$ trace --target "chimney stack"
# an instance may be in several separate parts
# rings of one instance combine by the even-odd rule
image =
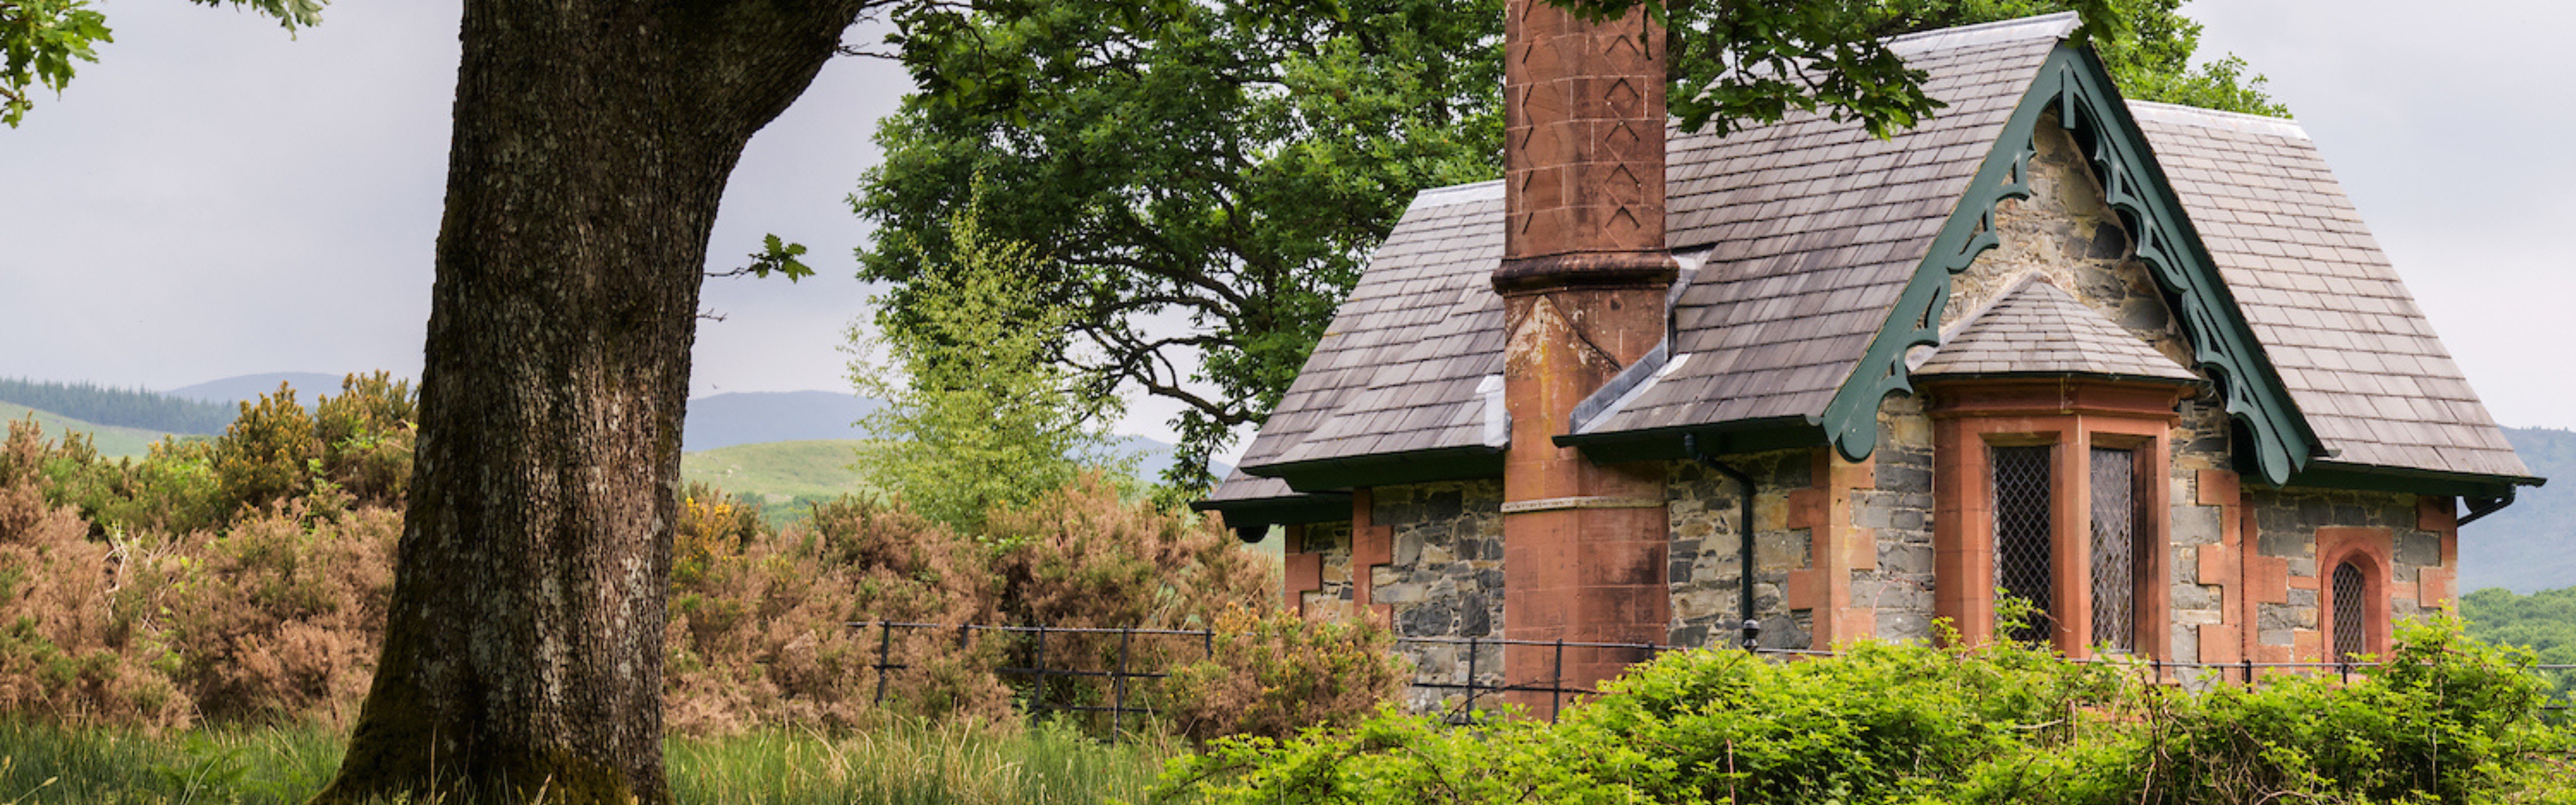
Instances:
[[[1596,466],[1551,439],[1569,430],[1573,407],[1651,350],[1664,334],[1664,299],[1677,270],[1665,240],[1665,34],[1636,8],[1622,18],[1590,24],[1544,0],[1508,0],[1506,31],[1506,250],[1492,280],[1507,309],[1505,400],[1513,421],[1504,492],[1505,636],[1516,640],[1664,644],[1668,638],[1667,525],[1662,466]],[[1561,675],[1562,687],[1591,688],[1652,653],[1625,649],[1565,649],[1561,670],[1553,646],[1506,646],[1506,684],[1542,686]],[[1512,698],[1535,714],[1547,714],[1557,698],[1538,692]]]

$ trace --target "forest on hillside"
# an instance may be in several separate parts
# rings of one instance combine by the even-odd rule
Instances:
[[[2460,613],[2468,622],[2467,633],[2489,643],[2518,646],[2532,651],[2541,665],[2576,665],[2576,586],[2519,595],[2501,588],[2484,589],[2463,596]],[[2576,694],[2576,671],[2556,671],[2549,674],[2554,693],[2563,703]]]
[[[95,424],[127,427],[188,435],[221,434],[239,413],[233,405],[182,399],[139,388],[128,389],[82,382],[67,383],[17,378],[0,378],[0,400]]]

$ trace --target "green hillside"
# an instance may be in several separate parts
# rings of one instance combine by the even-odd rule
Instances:
[[[2552,480],[2542,487],[2520,489],[2512,506],[2461,528],[2459,591],[2464,592],[2499,586],[2523,594],[2576,585],[2576,432],[2543,428],[2503,428],[2504,435],[2533,474]]]
[[[682,454],[683,480],[707,483],[734,494],[751,494],[775,502],[800,496],[835,497],[843,493],[860,491],[865,487],[857,473],[849,468],[858,440],[813,440],[747,444]]]
[[[134,428],[100,425],[22,406],[14,403],[0,402],[0,419],[16,421],[25,419],[32,413],[41,425],[48,440],[58,441],[65,432],[82,432],[90,435],[95,447],[102,456],[141,458],[147,454],[149,444],[169,437],[164,433]]]

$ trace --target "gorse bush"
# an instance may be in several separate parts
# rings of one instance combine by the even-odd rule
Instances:
[[[141,574],[134,567],[132,545],[95,542],[75,511],[48,503],[39,486],[46,451],[32,423],[11,423],[7,442],[0,445],[0,709],[69,724],[138,724],[157,727],[186,725],[194,715],[189,699],[160,670],[171,655],[139,622],[138,607],[116,607],[116,592]]]
[[[1028,707],[1107,704],[1112,684],[1099,678],[1053,677],[1038,685],[996,673],[1034,663],[1039,646],[1022,634],[867,628],[874,622],[1220,629],[1225,649],[1209,661],[1200,640],[1135,641],[1126,657],[1136,670],[1188,667],[1186,684],[1131,680],[1130,701],[1185,715],[1175,726],[1202,737],[1248,728],[1280,735],[1309,720],[1350,720],[1392,695],[1400,684],[1382,627],[1307,623],[1273,615],[1276,563],[1244,549],[1216,522],[1135,499],[1098,472],[987,511],[974,531],[924,517],[897,500],[844,499],[813,504],[804,522],[772,529],[756,506],[699,483],[683,488],[673,536],[665,668],[666,722],[679,733],[734,733],[761,728],[856,728],[908,717],[1009,725]],[[410,467],[414,405],[409,387],[380,375],[352,378],[308,410],[287,389],[260,399],[217,439],[160,443],[143,461],[102,459],[79,437],[49,442],[33,422],[14,423],[0,453],[0,714],[46,722],[164,729],[204,722],[231,724],[345,723],[368,687],[382,637]],[[1115,637],[1058,634],[1043,648],[1052,667],[1110,669],[1120,657]]]
[[[1392,670],[1336,681],[1331,675],[1371,659],[1384,667],[1389,636],[1379,627],[1263,621],[1277,581],[1269,561],[1243,549],[1217,524],[1123,497],[1116,484],[1096,473],[1021,506],[993,510],[979,536],[925,518],[898,504],[849,498],[821,505],[798,527],[776,533],[725,504],[690,503],[675,564],[666,707],[675,730],[728,731],[780,724],[852,725],[889,715],[1005,721],[1016,708],[1111,704],[1111,683],[1095,678],[1006,679],[995,670],[1039,663],[1036,635],[950,629],[882,628],[878,623],[1037,624],[1060,627],[1219,628],[1224,647],[1211,665],[1199,640],[1130,639],[1127,660],[1138,671],[1201,663],[1200,676],[1264,673],[1272,685],[1297,675],[1299,668],[1260,652],[1236,650],[1238,640],[1298,643],[1307,659],[1339,652],[1334,663],[1307,667],[1296,690],[1348,690],[1316,701],[1242,711],[1258,698],[1213,683],[1133,690],[1131,704],[1156,703],[1189,715],[1195,732],[1209,735],[1207,724],[1243,724],[1243,713],[1279,721],[1311,714],[1365,713],[1398,691]],[[1110,669],[1119,661],[1117,634],[1047,634],[1044,663],[1054,668]],[[876,690],[880,652],[890,666],[881,703]]]
[[[306,490],[311,466],[321,458],[321,446],[308,411],[296,401],[296,390],[282,382],[277,392],[261,395],[256,404],[243,402],[240,416],[216,442],[213,457],[215,473],[224,496],[245,506],[255,507],[296,495]]]
[[[340,395],[323,397],[310,412],[298,403],[290,386],[240,406],[240,417],[214,439],[179,439],[154,443],[143,460],[102,458],[83,435],[71,434],[52,445],[33,435],[40,447],[27,459],[43,477],[41,483],[48,504],[76,508],[95,536],[106,540],[111,534],[175,536],[227,528],[239,517],[299,500],[307,517],[333,518],[358,506],[399,507],[410,475],[416,402],[408,383],[379,372],[345,377]]]
[[[991,719],[1008,716],[1009,693],[989,672],[999,655],[957,645],[949,634],[901,634],[887,645],[889,661],[911,666],[891,682],[884,708],[875,699],[876,640],[846,625],[853,620],[886,619],[949,623],[988,622],[998,597],[984,569],[983,547],[910,513],[853,499],[819,505],[802,527],[785,532],[767,532],[756,518],[708,514],[701,522],[729,524],[730,532],[690,538],[692,556],[675,564],[665,675],[666,723],[682,732],[732,732],[767,725],[852,726],[876,717],[880,712]]]
[[[1400,696],[1412,677],[1413,667],[1394,653],[1393,632],[1366,621],[1312,621],[1289,612],[1236,607],[1219,614],[1210,627],[1217,633],[1210,657],[1173,669],[1162,693],[1166,716],[1177,734],[1201,741],[1237,734],[1285,738],[1309,727],[1344,727]]]
[[[280,723],[309,718],[344,724],[371,681],[392,586],[393,553],[401,532],[401,513],[386,508],[363,508],[332,521],[307,518],[300,503],[245,519],[220,536],[201,533],[151,560],[152,573],[133,590],[135,608],[147,611],[163,642],[173,650],[165,673],[195,701],[202,716],[227,722]]]
[[[1860,643],[1838,657],[1786,662],[1718,649],[1668,654],[1608,685],[1604,697],[1568,711],[1555,725],[1508,719],[1452,730],[1427,717],[1385,712],[1345,730],[1315,729],[1286,740],[1250,736],[1222,739],[1167,769],[1162,798],[1226,803],[1463,802],[1994,803],[1998,805],[2159,803],[2576,801],[2567,772],[2568,737],[2542,724],[2528,654],[2464,638],[2456,621],[2431,619],[2401,629],[2394,657],[2348,684],[2321,678],[2281,677],[2251,688],[2216,685],[2205,691],[2147,683],[2135,667],[2067,662],[2039,650],[2008,645],[1962,650]]]

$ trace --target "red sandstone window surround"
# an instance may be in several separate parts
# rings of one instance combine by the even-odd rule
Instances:
[[[1935,421],[1935,611],[1952,622],[1970,645],[1996,639],[1995,593],[1999,588],[2042,605],[2044,623],[2021,638],[2043,639],[2069,656],[2091,656],[2097,647],[2114,652],[2170,658],[2166,547],[2169,515],[2168,435],[2182,387],[2073,378],[1946,380],[1926,383],[1927,408]]]
[[[2325,527],[2317,529],[2318,624],[2325,660],[2336,662],[2356,660],[2362,655],[2385,656],[2390,641],[2391,623],[2388,585],[2394,534],[2387,528]]]

